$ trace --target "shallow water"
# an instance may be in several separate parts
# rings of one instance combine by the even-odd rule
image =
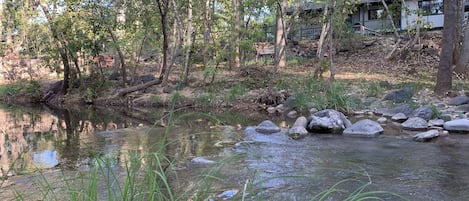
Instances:
[[[375,138],[357,138],[338,135],[316,134],[297,140],[290,139],[283,132],[270,135],[256,134],[250,125],[255,125],[266,119],[273,119],[276,123],[281,124],[281,118],[254,113],[247,114],[225,111],[199,112],[191,110],[177,112],[174,116],[177,120],[167,136],[168,143],[165,153],[171,158],[178,179],[171,180],[173,187],[181,191],[197,185],[197,176],[208,171],[215,166],[221,168],[218,177],[210,191],[214,198],[223,192],[239,192],[231,199],[236,200],[241,199],[243,192],[247,200],[309,200],[324,191],[341,182],[336,188],[344,191],[329,194],[326,200],[341,200],[360,187],[366,187],[362,192],[385,191],[395,193],[411,200],[469,200],[469,176],[466,172],[469,165],[469,135],[452,134],[428,143],[419,143],[411,140],[412,133],[407,133],[389,124],[384,134]],[[115,170],[124,171],[127,152],[145,153],[157,150],[167,128],[159,126],[159,120],[168,115],[168,111],[160,110],[151,111],[120,108],[101,109],[91,108],[80,108],[73,110],[57,110],[42,108],[5,108],[0,111],[1,128],[0,141],[0,164],[2,176],[6,178],[0,191],[0,201],[15,198],[11,190],[34,191],[31,173],[39,170],[52,180],[65,173],[57,170],[67,169],[67,174],[85,170],[95,155],[116,158]],[[214,165],[193,164],[189,161],[195,157],[201,157],[218,162]],[[399,200],[396,196],[385,194],[380,196],[386,200]]]

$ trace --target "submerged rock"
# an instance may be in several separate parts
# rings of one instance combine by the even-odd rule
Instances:
[[[282,131],[281,130],[281,128],[276,125],[276,124],[269,120],[265,120],[257,126],[256,125],[255,131],[261,133],[266,134],[270,134],[274,133]]]
[[[454,120],[445,122],[443,126],[445,130],[456,132],[469,132],[469,119],[456,119],[458,120]]]
[[[352,125],[351,123],[346,117],[343,113],[331,109],[327,109],[315,113],[309,117],[309,119],[307,129],[312,132],[340,133],[346,128]]]
[[[418,117],[412,117],[410,118],[401,124],[402,128],[408,130],[424,130],[428,128],[428,124],[426,120],[422,118]]]
[[[308,134],[308,132],[306,129],[307,124],[307,120],[306,117],[302,116],[298,118],[297,118],[295,122],[288,132],[288,135],[294,139],[302,138]]]
[[[237,189],[230,189],[232,190],[227,190],[217,195],[217,197],[223,199],[223,200],[227,200],[233,198],[237,193],[238,195],[239,190]]]
[[[357,122],[351,126],[345,129],[343,132],[344,135],[355,136],[360,136],[373,137],[383,132],[384,130],[379,123],[376,122],[368,119],[364,119]]]
[[[426,142],[431,140],[439,136],[439,131],[435,129],[433,130],[431,130],[424,132],[416,134],[413,138],[414,141],[422,142]]]
[[[210,160],[203,157],[196,157],[192,159],[189,164],[190,167],[203,167],[211,165],[217,163],[214,161]]]

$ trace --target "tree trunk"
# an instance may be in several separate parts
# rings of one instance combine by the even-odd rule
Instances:
[[[52,17],[49,12],[49,11],[46,6],[42,5],[40,1],[36,1],[35,4],[38,6],[40,6],[49,24],[49,27],[52,33],[55,45],[56,45],[60,56],[64,67],[63,78],[63,83],[61,91],[62,94],[66,94],[68,91],[70,79],[70,65],[68,57],[64,46],[59,38],[57,31],[53,23],[53,21]]]
[[[169,0],[157,0],[158,9],[160,16],[160,20],[162,29],[163,39],[163,59],[159,77],[159,80],[163,80],[162,81],[164,85],[167,81],[168,79],[167,72],[167,68],[168,48],[168,43],[169,43],[168,39],[168,35],[167,31],[168,31],[167,25],[168,19],[168,15],[167,17],[169,6]]]
[[[204,20],[204,54],[203,59],[204,67],[207,67],[208,64],[210,59],[212,59],[212,53],[210,45],[211,35],[212,19],[213,13],[211,7],[211,3],[209,3],[213,0],[206,0],[205,4],[204,13],[205,11]]]
[[[318,48],[316,53],[316,57],[319,59],[322,59],[324,55],[323,56],[324,46],[325,42],[328,35],[329,26],[330,26],[329,20],[327,20],[327,18],[329,10],[327,3],[324,8],[323,19],[322,18],[323,23],[321,32],[320,37],[318,43]]]
[[[395,25],[394,20],[392,17],[392,15],[389,11],[389,9],[385,1],[386,0],[381,0],[382,3],[386,11],[387,15],[387,17],[390,21],[395,35],[398,40],[400,37],[397,29]]]
[[[122,51],[120,46],[118,45],[116,45],[116,47],[119,58],[121,70],[123,82],[122,81],[122,86],[125,87],[127,82],[127,76],[126,69],[125,56]],[[118,44],[118,40],[111,29],[108,26],[107,30],[113,42],[113,43]]]
[[[286,31],[285,22],[284,18],[286,13],[285,14],[288,4],[288,0],[283,0],[281,4],[279,2],[276,24],[276,35],[275,40],[276,38],[275,49],[275,65],[274,72],[275,72],[280,68],[284,68],[286,65],[286,39],[287,35]]]
[[[442,48],[440,56],[440,60],[437,77],[437,82],[435,88],[435,92],[439,95],[444,95],[447,91],[451,90],[452,84],[452,67],[454,40],[453,35],[454,37],[455,28],[457,21],[455,20],[456,16],[457,8],[457,0],[444,0],[444,22],[443,35]]]
[[[186,84],[188,76],[189,76],[190,62],[191,64],[190,58],[191,60],[192,38],[192,31],[193,33],[192,26],[192,20],[193,16],[192,15],[192,0],[188,0],[188,7],[187,22],[186,39],[185,37],[186,42],[185,46],[186,46],[185,60],[184,64],[184,68],[182,78],[182,83],[185,84]]]
[[[241,40],[240,39],[241,33],[240,35],[241,27],[241,13],[240,8],[241,4],[240,1],[242,0],[233,0],[234,18],[233,42],[233,62],[235,68],[239,70],[241,66],[240,56],[241,52],[240,45]]]
[[[466,21],[464,31],[462,45],[459,53],[459,57],[457,61],[456,66],[454,70],[455,73],[462,74],[467,74],[467,64],[469,61],[469,34],[468,21]]]
[[[454,41],[453,58],[452,63],[453,61],[453,65],[457,65],[457,63],[459,60],[462,47],[461,43],[463,38],[463,31],[462,24],[464,17],[464,0],[457,0],[457,8],[455,21],[457,21],[456,25],[455,26],[454,37]]]

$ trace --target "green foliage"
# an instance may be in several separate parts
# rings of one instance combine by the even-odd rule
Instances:
[[[13,83],[2,85],[0,85],[0,97],[10,96],[19,95],[27,97],[31,98],[29,99],[31,100],[35,100],[39,98],[41,94],[40,87],[39,83],[36,81],[26,81],[22,80]]]
[[[225,100],[228,102],[232,102],[232,101],[236,100],[236,98],[242,95],[248,91],[248,89],[242,84],[239,83],[230,88],[228,92],[225,96]]]

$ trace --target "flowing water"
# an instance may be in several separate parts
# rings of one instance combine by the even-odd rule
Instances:
[[[167,123],[168,110],[143,110],[120,108],[97,109],[93,108],[82,108],[66,110],[54,110],[43,106],[36,108],[14,108],[4,107],[0,111],[0,156],[1,180],[0,200],[15,199],[15,191],[23,192],[26,200],[32,199],[37,188],[35,180],[38,171],[41,176],[51,180],[80,171],[85,171],[95,156],[115,158],[115,170],[124,172],[128,153],[149,153],[157,151],[164,136],[168,142],[165,152],[172,161],[177,177],[170,177],[172,186],[182,192],[186,188],[197,186],[198,175],[203,174],[215,167],[219,168],[216,176],[217,180],[211,186],[212,200],[222,200],[223,195],[235,200],[279,200],[309,200],[327,190],[334,189],[338,191],[325,196],[327,200],[342,200],[354,192],[361,193],[387,191],[379,196],[385,200],[400,200],[394,193],[411,200],[469,200],[469,176],[466,172],[469,165],[469,135],[451,134],[427,143],[415,142],[411,140],[412,135],[390,124],[383,135],[375,138],[357,138],[338,135],[316,134],[297,140],[290,139],[284,132],[268,135],[255,133],[252,126],[266,119],[271,119],[281,125],[289,126],[282,118],[254,113],[223,111],[200,112],[192,110],[179,110],[174,115],[175,120],[168,131]],[[217,162],[211,165],[203,162],[190,162],[197,157]]]

